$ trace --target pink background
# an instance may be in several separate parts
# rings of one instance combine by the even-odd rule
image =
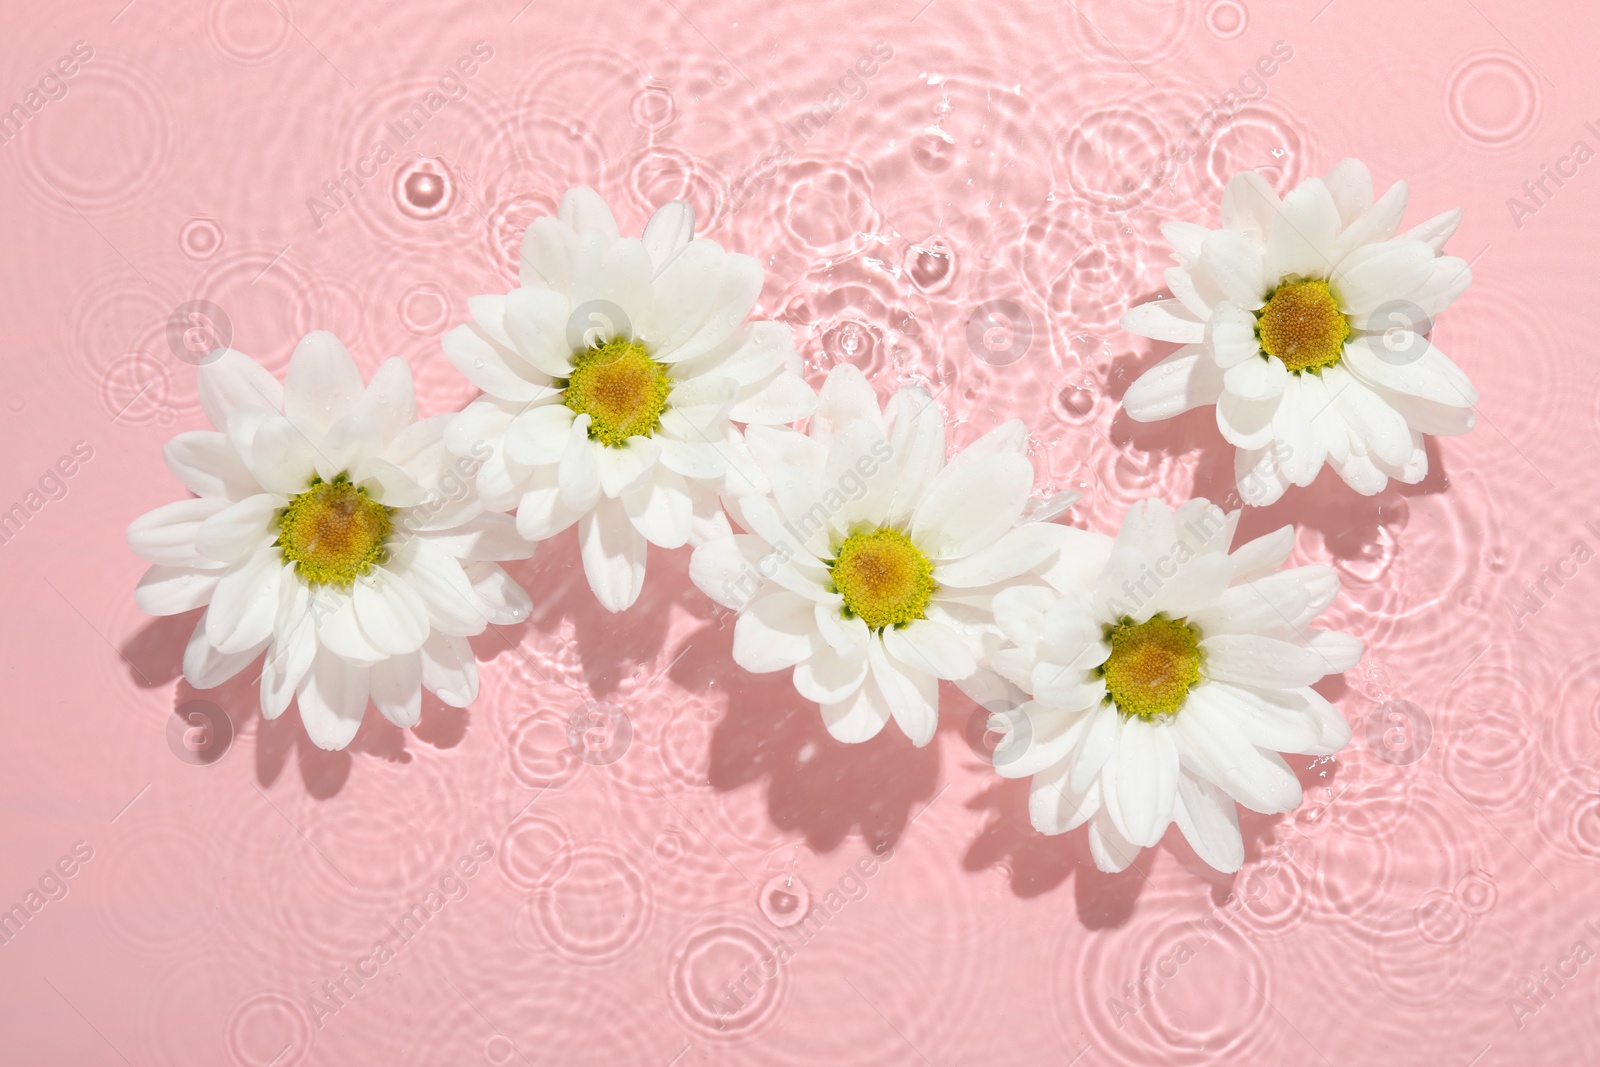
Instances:
[[[0,105],[21,101],[80,40],[94,52],[0,151],[0,322],[5,330],[0,501],[42,504],[1,548],[0,909],[60,891],[0,949],[0,1062],[35,1064],[1357,1064],[1588,1063],[1600,1042],[1600,929],[1600,658],[1591,635],[1600,580],[1594,315],[1600,163],[1589,163],[1519,219],[1506,204],[1600,120],[1600,13],[1574,3],[1201,0],[736,4],[715,0],[317,5],[298,0],[11,5],[0,64]],[[1026,827],[1025,786],[992,775],[971,704],[948,689],[939,738],[916,751],[894,730],[859,748],[834,745],[783,677],[750,678],[731,667],[731,628],[686,581],[686,553],[655,553],[642,602],[618,619],[591,602],[568,534],[512,570],[535,597],[536,618],[477,640],[485,689],[466,714],[432,704],[408,735],[371,713],[348,752],[314,750],[293,715],[263,724],[250,678],[198,696],[177,677],[190,619],[141,618],[130,595],[141,568],[122,543],[128,520],[181,494],[159,458],[166,437],[202,425],[193,374],[165,334],[173,308],[202,298],[224,309],[234,345],[280,370],[301,333],[333,328],[368,370],[396,353],[412,360],[430,413],[471,396],[437,346],[473,294],[510,288],[521,230],[571,183],[594,184],[635,232],[659,202],[688,198],[704,233],[769,265],[761,312],[790,322],[814,380],[843,360],[866,367],[881,387],[926,382],[949,408],[957,445],[1013,414],[1031,426],[1041,490],[1082,489],[1076,521],[1111,531],[1133,498],[1226,497],[1232,461],[1206,410],[1151,428],[1116,413],[1127,383],[1168,349],[1119,332],[1120,311],[1159,289],[1166,217],[1214,223],[1222,181],[1253,166],[1283,188],[1349,154],[1367,159],[1379,185],[1410,180],[1413,223],[1457,204],[1468,212],[1451,250],[1473,261],[1475,283],[1434,334],[1483,390],[1478,429],[1436,445],[1427,482],[1362,499],[1328,473],[1243,526],[1300,525],[1298,559],[1333,562],[1346,580],[1331,620],[1369,642],[1364,665],[1328,688],[1356,731],[1336,760],[1300,760],[1307,802],[1286,818],[1246,817],[1246,870],[1231,878],[1204,869],[1175,833],[1120,877],[1094,871],[1081,832],[1046,840]],[[1033,339],[1012,364],[966,339],[971,309],[1000,299],[1025,309]],[[385,126],[406,114],[480,40],[493,52],[405,144]],[[307,202],[383,138],[397,154],[319,224]],[[569,745],[568,716],[593,699],[626,715],[632,744],[592,733]],[[236,736],[190,732],[174,709],[199,698],[225,711]],[[419,932],[402,943],[389,928],[465,858]],[[789,926],[806,900],[833,912],[809,941]],[[93,455],[64,480],[47,475],[78,441]],[[785,126],[834,106],[801,140]]]

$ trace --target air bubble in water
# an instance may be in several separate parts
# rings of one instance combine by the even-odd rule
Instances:
[[[395,190],[397,205],[403,213],[418,219],[435,219],[447,213],[454,200],[454,184],[450,173],[438,159],[419,159],[399,169],[396,175]]]

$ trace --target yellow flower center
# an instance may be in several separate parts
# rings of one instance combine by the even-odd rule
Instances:
[[[933,563],[900,531],[884,527],[851,533],[839,546],[835,558],[829,566],[834,589],[843,597],[845,617],[859,617],[875,632],[891,626],[903,626],[925,617],[925,611],[937,586],[933,579]]]
[[[651,359],[643,345],[636,341],[618,338],[582,351],[574,357],[574,367],[563,396],[563,403],[576,413],[590,415],[590,436],[611,447],[621,447],[631,436],[651,436],[660,425],[660,418],[666,409],[671,383],[664,366]]]
[[[309,489],[292,497],[278,517],[279,536],[276,542],[285,560],[294,563],[299,576],[309,584],[345,587],[387,559],[386,542],[392,530],[394,510],[371,499],[364,488],[352,484],[347,473],[341,473],[328,483],[314,477]]]
[[[1262,350],[1280,359],[1290,372],[1317,371],[1339,362],[1350,327],[1326,281],[1312,280],[1284,283],[1277,288],[1257,315],[1257,331]]]
[[[1126,618],[1107,629],[1106,637],[1112,652],[1098,671],[1106,683],[1108,697],[1124,717],[1137,716],[1146,720],[1173,714],[1182,707],[1191,688],[1201,680],[1202,653],[1198,646],[1201,634],[1183,619],[1176,620],[1157,615],[1141,624]]]

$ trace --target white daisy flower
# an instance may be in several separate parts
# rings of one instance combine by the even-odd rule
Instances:
[[[995,597],[996,619],[1012,645],[995,653],[992,666],[1032,698],[990,720],[1005,736],[993,756],[1002,777],[1031,777],[1030,817],[1037,830],[1056,835],[1088,822],[1092,854],[1101,870],[1122,871],[1142,848],[1156,845],[1173,822],[1203,860],[1221,871],[1237,871],[1244,858],[1235,802],[1262,813],[1285,813],[1300,804],[1302,786],[1279,753],[1335,753],[1349,741],[1350,729],[1340,712],[1310,686],[1323,677],[1355,666],[1363,650],[1358,638],[1310,625],[1337,595],[1340,580],[1330,567],[1317,565],[1277,571],[1294,547],[1293,528],[1287,526],[1228,553],[1239,517],[1198,498],[1172,512],[1158,499],[1133,505],[1116,540],[1077,530],[1042,585],[1011,588]]]
[[[1123,328],[1146,337],[1185,345],[1138,378],[1123,399],[1129,415],[1140,422],[1166,419],[1194,407],[1215,403],[1220,432],[1236,449],[1236,476],[1243,501],[1260,506],[1277,501],[1289,484],[1310,485],[1326,461],[1358,492],[1375,495],[1392,479],[1416,484],[1428,473],[1423,436],[1463,434],[1473,427],[1478,393],[1464,372],[1427,340],[1435,318],[1466,289],[1472,276],[1467,262],[1441,252],[1462,217],[1457,208],[1396,236],[1407,201],[1407,184],[1398,181],[1374,203],[1371,176],[1362,162],[1346,158],[1324,177],[1307,180],[1281,200],[1253,171],[1237,174],[1224,191],[1219,230],[1177,221],[1162,226],[1178,262],[1164,276],[1174,298],[1142,304],[1124,315]]]
[[[732,654],[739,666],[756,673],[792,668],[796,691],[819,704],[828,732],[844,743],[874,738],[891,716],[917,747],[929,743],[937,727],[938,681],[971,679],[988,645],[999,644],[990,604],[1001,585],[1048,564],[1067,535],[1066,528],[1040,520],[1072,503],[1070,494],[1029,511],[1034,475],[1021,422],[1007,421],[947,461],[943,412],[921,387],[900,388],[883,412],[860,370],[843,364],[830,373],[806,433],[752,427],[747,442],[773,491],[729,502],[748,532],[716,538],[695,549],[690,576],[711,599],[738,613]]]
[[[765,487],[744,484],[742,473],[753,470],[737,424],[786,424],[808,415],[815,402],[786,326],[770,321],[745,321],[760,293],[764,277],[758,261],[692,237],[693,209],[678,201],[659,209],[640,238],[621,238],[610,210],[591,189],[575,187],[561,201],[558,216],[537,219],[526,232],[521,259],[521,287],[504,296],[481,296],[469,302],[474,321],[446,334],[443,347],[453,363],[487,395],[468,407],[449,435],[450,447],[462,454],[480,442],[492,451],[478,474],[478,488],[489,507],[517,510],[517,528],[530,540],[543,540],[577,523],[584,569],[598,600],[612,612],[632,606],[642,589],[648,543],[670,549],[729,532],[718,495],[731,485],[746,491]]]
[[[493,560],[523,558],[532,552],[507,515],[484,513],[470,491],[471,465],[448,454],[442,439],[451,415],[418,421],[410,369],[401,358],[384,362],[366,387],[344,346],[330,334],[317,331],[299,342],[283,383],[236,350],[222,351],[199,370],[200,401],[215,430],[180,433],[164,448],[168,467],[196,497],[163,506],[136,519],[127,530],[130,548],[152,565],[138,585],[135,602],[147,613],[167,616],[206,606],[183,657],[184,675],[198,689],[214,688],[266,653],[259,687],[263,717],[276,718],[295,697],[307,734],[322,749],[343,749],[355,735],[369,700],[402,729],[417,723],[423,687],[452,706],[465,707],[478,693],[478,674],[467,636],[528,617],[528,596]]]

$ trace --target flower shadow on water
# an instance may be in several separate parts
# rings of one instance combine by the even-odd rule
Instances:
[[[809,848],[820,853],[834,850],[855,832],[870,850],[898,844],[908,825],[939,793],[938,744],[916,749],[892,721],[872,740],[855,745],[838,742],[826,732],[818,706],[796,693],[788,670],[750,675],[732,661],[732,623],[703,627],[673,666],[669,676],[682,687],[701,694],[718,688],[727,694],[727,707],[710,740],[708,779],[716,792],[730,792],[764,782],[768,815],[778,829],[803,835]],[[947,701],[956,691],[945,685],[940,700]]]
[[[702,619],[710,614],[710,604],[688,579],[689,549],[667,550],[650,547],[646,578],[638,601],[625,612],[613,613],[602,607],[591,590],[584,573],[575,529],[545,540],[531,559],[501,564],[530,594],[534,605],[528,621],[516,626],[490,628],[490,632],[472,639],[480,660],[502,656],[526,656],[520,649],[523,636],[533,630],[545,643],[544,653],[527,662],[542,673],[538,658],[568,658],[567,667],[581,672],[583,682],[596,697],[613,693],[641,668],[659,660],[676,608]]]
[[[1444,492],[1450,485],[1436,437],[1425,438],[1429,473],[1420,483],[1408,485],[1393,481],[1375,496],[1364,496],[1348,486],[1331,466],[1325,466],[1311,486],[1290,486],[1279,500],[1268,507],[1243,507],[1236,546],[1288,524],[1317,532],[1330,555],[1342,561],[1366,558],[1381,550],[1382,529],[1402,530],[1409,518],[1409,498]],[[1204,497],[1230,511],[1239,507],[1234,469],[1235,447],[1224,439],[1217,427],[1214,407],[1207,404],[1170,419],[1149,423],[1135,422],[1119,404],[1135,379],[1181,346],[1162,342],[1144,342],[1145,355],[1119,355],[1112,366],[1108,388],[1119,405],[1108,434],[1116,446],[1176,457],[1196,452],[1193,497]],[[1151,292],[1134,303],[1161,296]]]
[[[470,720],[470,709],[450,708],[424,689],[420,722],[411,731],[401,731],[369,704],[355,738],[347,748],[336,752],[320,749],[309,739],[293,704],[279,717],[268,722],[260,714],[259,688],[263,659],[258,659],[234,677],[212,689],[198,690],[182,677],[182,653],[201,614],[199,610],[178,615],[151,619],[124,643],[121,650],[134,685],[152,690],[174,683],[172,715],[179,731],[186,727],[185,707],[193,702],[205,702],[223,711],[232,726],[232,745],[237,746],[245,734],[255,732],[254,755],[257,783],[266,788],[277,781],[292,757],[308,794],[320,800],[334,797],[349,779],[356,753],[400,764],[412,760],[407,734],[438,749],[452,749],[464,739]]]

